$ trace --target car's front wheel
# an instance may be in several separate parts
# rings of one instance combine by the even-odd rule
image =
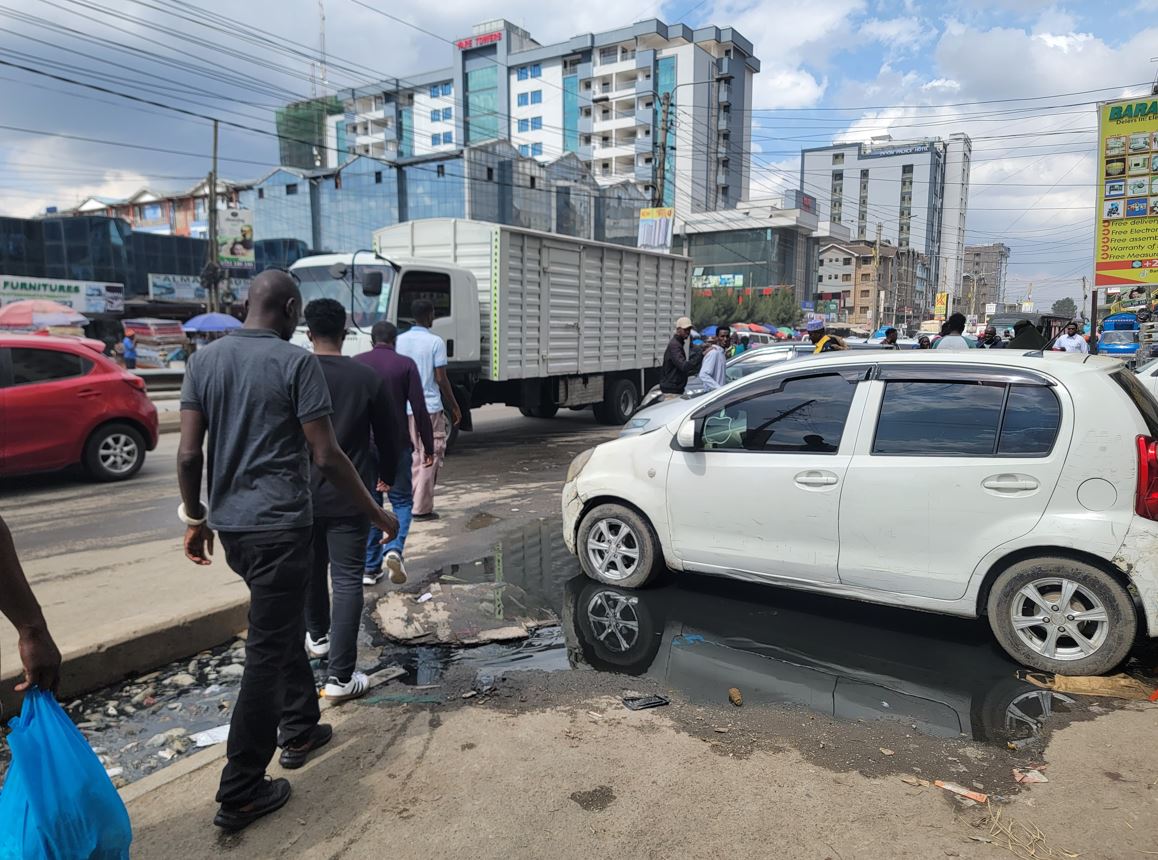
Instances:
[[[992,587],[987,604],[989,623],[998,641],[1013,658],[1032,668],[1063,675],[1098,675],[1110,671],[1125,659],[1134,642],[1138,621],[1134,605],[1126,589],[1105,571],[1079,561],[1058,557],[1043,557],[1016,563],[999,575]]]
[[[583,570],[591,578],[606,584],[629,588],[640,588],[654,578],[661,567],[662,554],[650,524],[639,514],[626,506],[610,503],[596,506],[583,518],[578,531],[578,552]]]
[[[134,428],[125,424],[109,424],[97,429],[90,437],[85,445],[83,465],[95,480],[108,482],[124,480],[136,474],[144,463],[146,448],[142,435]]]

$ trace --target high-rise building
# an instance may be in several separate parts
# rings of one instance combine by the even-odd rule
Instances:
[[[499,140],[509,141],[522,155],[548,162],[574,152],[601,185],[634,182],[650,196],[660,196],[681,215],[731,208],[748,198],[750,168],[752,81],[760,66],[750,42],[732,28],[693,28],[652,19],[614,30],[577,36],[565,42],[543,46],[508,20],[481,23],[451,47],[447,66],[335,93],[343,108],[325,118],[320,167],[336,168],[353,154],[393,161]],[[305,139],[299,147],[283,140],[282,152],[304,153],[313,141]],[[661,134],[667,129],[666,159],[661,159]],[[665,125],[664,93],[670,98]]]
[[[901,249],[912,248],[927,259],[929,286],[956,297],[960,295],[972,141],[965,134],[954,134],[947,140],[936,138],[902,142],[887,138],[865,143],[845,143],[805,150],[801,154],[801,182],[804,193],[816,195],[819,221],[846,226],[856,240],[865,241],[883,240]]]
[[[986,305],[1000,305],[1005,302],[1005,288],[1010,252],[1010,248],[1002,243],[965,246],[964,256],[962,300],[958,307],[963,313],[975,315],[981,320],[986,315]]]

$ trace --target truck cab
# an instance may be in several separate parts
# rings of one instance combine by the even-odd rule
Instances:
[[[450,369],[462,370],[479,364],[480,331],[477,287],[473,273],[459,267],[425,260],[389,260],[371,255],[329,254],[303,258],[292,265],[289,270],[298,280],[304,305],[317,298],[337,298],[347,309],[350,328],[343,346],[343,353],[352,356],[371,349],[370,331],[375,322],[393,321],[403,333],[415,322],[410,309],[417,299],[428,299],[435,307],[435,320],[432,330],[446,342]],[[308,349],[309,344],[304,323],[297,328],[293,342]],[[380,287],[376,275],[381,277]]]
[[[1097,350],[1099,354],[1117,357],[1131,363],[1136,359],[1139,346],[1139,334],[1140,326],[1136,313],[1122,312],[1107,316],[1102,322],[1102,330],[1098,338]]]

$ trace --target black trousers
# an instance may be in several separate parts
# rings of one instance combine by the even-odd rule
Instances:
[[[362,580],[369,525],[368,517],[356,515],[348,517],[316,517],[314,526],[313,573],[307,594],[306,613],[307,629],[314,640],[328,634],[330,638],[328,674],[345,683],[349,681],[356,666],[357,641],[364,601]],[[329,588],[332,579],[333,592],[332,615]]]
[[[268,765],[278,745],[287,746],[305,738],[318,722],[320,716],[315,682],[304,645],[305,628],[304,607],[311,570],[313,530],[309,527],[291,530],[218,534],[230,567],[245,580],[251,594],[245,668],[231,720],[226,762],[216,800],[230,806],[247,804],[262,783]]]

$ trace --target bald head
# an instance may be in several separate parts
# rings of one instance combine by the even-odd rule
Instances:
[[[280,270],[266,270],[255,277],[251,283],[246,304],[246,328],[271,329],[285,340],[289,340],[299,322],[301,305],[301,294],[296,282],[288,273]]]

